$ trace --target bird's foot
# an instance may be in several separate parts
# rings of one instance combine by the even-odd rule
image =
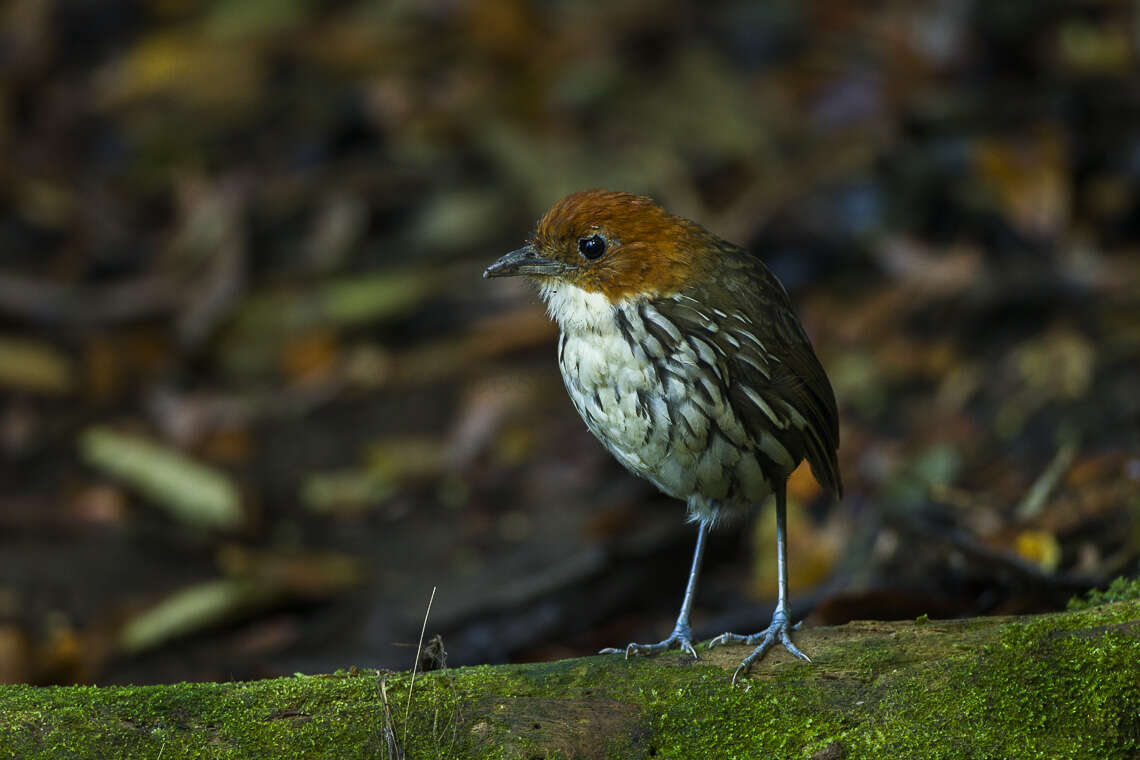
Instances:
[[[626,660],[635,655],[649,655],[656,654],[674,649],[679,649],[687,653],[694,659],[699,659],[691,640],[691,630],[689,626],[678,624],[669,637],[662,641],[654,644],[629,643],[624,649],[608,647],[600,650],[598,654],[618,654],[624,652]]]
[[[728,643],[757,645],[753,652],[744,659],[734,672],[732,681],[734,685],[740,675],[748,672],[752,664],[758,660],[778,642],[797,658],[810,662],[810,658],[798,649],[790,639],[790,631],[798,627],[798,623],[794,626],[789,623],[786,609],[777,606],[770,625],[765,631],[751,635],[725,633],[709,641],[709,648]]]

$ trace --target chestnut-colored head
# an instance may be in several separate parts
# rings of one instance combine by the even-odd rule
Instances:
[[[603,294],[613,303],[641,295],[666,295],[677,291],[712,265],[718,250],[716,238],[697,224],[668,213],[651,199],[626,193],[600,190],[586,190],[567,196],[550,208],[540,221],[530,244],[504,256],[485,270],[484,277],[529,275],[546,284],[553,280],[570,284],[587,292]]]

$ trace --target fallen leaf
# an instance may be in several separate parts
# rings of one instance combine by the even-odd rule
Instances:
[[[89,464],[123,480],[180,520],[201,527],[232,529],[240,525],[244,518],[239,491],[227,476],[220,471],[200,463],[180,453],[139,436],[120,432],[104,427],[92,427],[83,432],[79,440],[80,454]]]
[[[223,579],[197,584],[177,591],[125,624],[119,637],[119,647],[125,652],[132,654],[159,646],[172,639],[211,627],[242,614],[262,608],[280,594],[278,590],[249,580]]]

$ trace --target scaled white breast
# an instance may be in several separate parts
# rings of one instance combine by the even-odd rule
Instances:
[[[562,283],[541,288],[551,314],[560,325],[559,362],[569,395],[586,424],[620,462],[674,497],[690,500],[690,509],[703,513],[722,501],[760,502],[770,491],[740,422],[713,380],[720,378],[709,349],[699,341],[684,341],[677,327],[650,304],[638,300],[614,305],[605,297]],[[644,343],[631,345],[619,324],[619,314],[627,329],[642,337]],[[653,322],[670,345],[664,346],[646,330],[646,322]],[[692,393],[692,386],[700,381],[707,390],[704,394]]]

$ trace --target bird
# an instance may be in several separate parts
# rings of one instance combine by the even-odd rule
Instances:
[[[557,359],[567,392],[588,429],[622,465],[670,496],[686,502],[688,519],[697,524],[697,540],[682,602],[672,633],[661,642],[602,649],[600,654],[651,655],[678,648],[696,659],[690,618],[708,533],[713,526],[741,517],[774,497],[776,514],[778,597],[769,628],[753,635],[725,633],[710,640],[709,647],[732,643],[756,646],[734,672],[733,683],[778,642],[797,658],[811,660],[793,644],[787,597],[786,480],[805,458],[819,484],[840,499],[843,493],[837,458],[839,435],[837,404],[831,385],[782,284],[758,256],[667,210],[648,197],[598,189],[576,192],[558,201],[542,216],[527,244],[500,257],[484,270],[483,277],[525,276],[534,281],[559,331]]]

